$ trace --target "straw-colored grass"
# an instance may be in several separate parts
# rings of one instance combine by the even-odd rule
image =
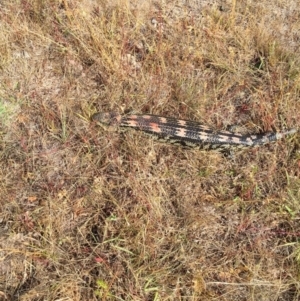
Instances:
[[[297,1],[154,1],[30,0],[3,1],[0,6],[0,207],[0,300],[161,300],[239,300],[295,301],[300,299],[300,178],[299,133],[271,145],[237,152],[230,156],[194,149],[185,149],[155,141],[139,132],[100,127],[90,121],[90,116],[97,111],[150,113],[200,121],[220,130],[236,124],[243,132],[279,131],[300,126],[300,22],[300,8]]]

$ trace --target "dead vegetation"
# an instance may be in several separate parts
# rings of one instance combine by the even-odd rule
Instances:
[[[300,10],[297,2],[271,1],[188,1],[117,1],[22,0],[13,2],[3,0],[0,6],[0,135],[1,178],[0,215],[0,300],[239,300],[299,300],[300,292],[300,217],[300,168],[299,135],[259,149],[238,152],[231,158],[218,153],[184,149],[159,143],[138,132],[121,133],[118,129],[104,129],[90,122],[89,118],[95,111],[144,112],[199,120],[220,130],[234,124],[249,132],[299,128],[300,54],[299,18]]]

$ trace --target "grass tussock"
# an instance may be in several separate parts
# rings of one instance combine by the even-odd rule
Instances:
[[[237,125],[242,131],[253,133],[299,127],[300,95],[299,8],[296,0],[284,5],[282,1],[217,1],[156,1],[60,1],[21,0],[13,2],[3,0],[0,6],[0,180],[0,300],[212,300],[299,300],[300,258],[299,231],[300,170],[299,135],[253,150],[238,152],[231,158],[217,153],[185,149],[156,142],[141,133],[102,128],[88,121],[95,111],[142,112],[199,120],[217,129]]]

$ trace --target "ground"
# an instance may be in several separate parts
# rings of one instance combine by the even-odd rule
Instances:
[[[136,131],[122,132],[119,128],[100,126],[89,119],[97,111],[149,113],[200,121],[219,131],[233,125],[240,131],[251,134],[300,127],[300,92],[300,8],[296,0],[191,1],[21,0],[11,1],[3,0],[0,5],[0,188],[0,300],[162,300],[238,300],[295,301],[300,299],[300,171],[299,132],[273,144],[226,154],[195,149],[187,149],[158,142]]]

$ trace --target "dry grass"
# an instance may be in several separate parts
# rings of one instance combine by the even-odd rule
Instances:
[[[103,129],[88,120],[95,111],[115,110],[121,112],[128,110],[199,120],[218,129],[235,124],[250,132],[278,130],[300,126],[300,63],[299,6],[296,1],[187,1],[135,1],[108,1],[30,0],[3,1],[0,7],[0,135],[1,178],[0,217],[0,300],[217,300],[300,300],[300,204],[300,169],[299,134],[261,149],[238,152],[232,159],[217,153],[185,149],[156,142],[137,132],[122,133],[115,129]]]

